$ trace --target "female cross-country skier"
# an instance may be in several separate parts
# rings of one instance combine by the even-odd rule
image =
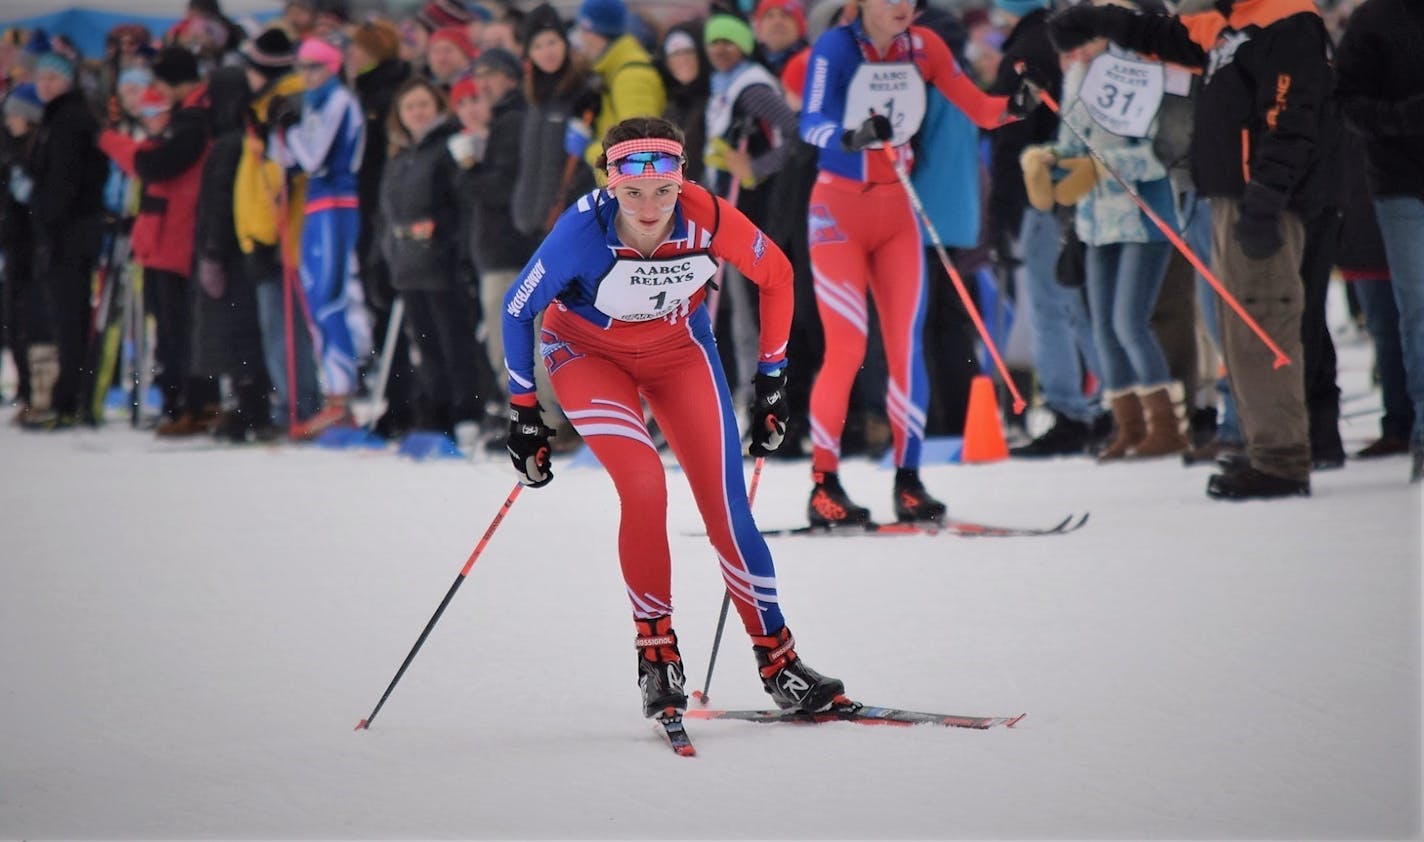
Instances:
[[[503,320],[511,409],[508,446],[521,482],[536,488],[550,482],[549,430],[541,421],[534,383],[535,316],[545,312],[538,347],[560,406],[614,482],[621,504],[619,555],[634,618],[644,716],[666,716],[687,708],[682,663],[671,621],[671,562],[666,530],[667,494],[665,468],[644,422],[642,404],[646,401],[687,478],[721,564],[724,581],[751,639],[764,687],[780,708],[816,711],[829,707],[843,692],[843,682],[820,675],[800,660],[781,612],[771,554],[752,517],[743,480],[738,428],[704,300],[718,258],[728,260],[760,288],[761,340],[751,417],[753,456],[777,449],[785,433],[785,350],[792,312],[792,269],[782,252],[738,210],[685,178],[682,130],[662,118],[633,118],[614,125],[605,136],[599,165],[608,175],[607,187],[583,196],[564,212],[506,296]]]
[[[817,302],[826,338],[826,354],[811,393],[812,472],[814,485],[807,511],[813,526],[868,522],[869,510],[852,503],[836,475],[850,390],[865,353],[868,327],[867,290],[875,297],[888,365],[887,413],[892,428],[896,473],[893,496],[896,518],[902,521],[939,520],[946,506],[926,493],[918,472],[929,390],[921,349],[927,294],[920,225],[883,147],[888,140],[908,171],[914,155],[909,143],[925,115],[927,82],[982,128],[993,128],[1018,118],[1034,106],[1033,92],[1023,85],[1013,98],[984,95],[958,66],[947,46],[929,29],[911,25],[916,5],[909,0],[856,0],[857,19],[829,30],[814,44],[807,75],[800,126],[803,139],[819,148],[819,172],[808,210],[810,253]]]

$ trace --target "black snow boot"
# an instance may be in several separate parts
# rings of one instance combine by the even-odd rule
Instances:
[[[1071,419],[1055,411],[1055,424],[1043,434],[1029,443],[1013,448],[1009,452],[1012,457],[1038,458],[1065,455],[1086,455],[1092,435],[1092,429],[1089,424]]]
[[[1207,494],[1211,498],[1232,500],[1261,499],[1301,496],[1310,497],[1310,479],[1297,480],[1266,473],[1247,465],[1234,470],[1228,469],[1226,473],[1213,475],[1208,481]]]
[[[937,522],[943,519],[946,513],[946,505],[929,495],[922,483],[916,469],[902,469],[897,470],[893,492],[896,517],[899,522],[917,522],[928,521]]]
[[[832,472],[813,472],[813,480],[815,484],[808,503],[808,517],[811,525],[829,527],[851,524],[866,524],[869,520],[869,510],[853,503],[840,484],[837,473]]]
[[[634,620],[638,635],[634,640],[638,651],[638,681],[642,696],[644,716],[649,718],[666,713],[669,709],[681,711],[687,708],[687,698],[684,688],[684,672],[676,635],[671,626],[671,618],[667,616]]]
[[[844,685],[840,680],[823,676],[803,662],[795,651],[795,641],[788,628],[784,626],[777,632],[768,636],[752,636],[753,647],[764,688],[778,707],[784,710],[799,710],[807,712],[818,712],[828,708],[844,695]]]

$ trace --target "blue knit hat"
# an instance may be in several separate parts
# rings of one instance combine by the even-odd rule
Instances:
[[[44,106],[38,95],[36,87],[33,83],[24,83],[15,87],[4,100],[3,112],[6,117],[13,116],[19,116],[36,125],[42,121]]]
[[[1015,17],[1024,17],[1036,10],[1049,8],[1051,0],[993,0],[993,6]]]
[[[53,72],[64,76],[71,81],[75,78],[75,68],[73,63],[66,57],[56,52],[51,51],[40,56],[35,65],[36,74],[47,71]]]
[[[592,32],[607,38],[616,38],[625,33],[627,24],[627,10],[623,0],[583,0],[578,13],[578,22],[580,26]]]

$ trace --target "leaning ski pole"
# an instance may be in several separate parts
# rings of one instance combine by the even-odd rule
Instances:
[[[716,272],[712,280],[712,287],[707,300],[707,307],[715,332],[721,291],[726,271],[726,260],[721,260],[718,264]],[[737,206],[740,196],[741,180],[729,172],[732,181],[725,199],[728,204],[734,208]],[[738,153],[745,153],[749,141],[744,134],[738,145]]]
[[[1013,399],[1013,412],[1020,415],[1027,405],[1009,373],[990,334],[961,277],[951,261],[943,244],[895,148],[887,143],[883,149],[922,223],[941,262],[974,325],[984,342],[985,346],[1008,389]]]
[[[1171,226],[1167,225],[1148,205],[1129,182],[1103,159],[1074,124],[1063,115],[1056,100],[1047,91],[1037,90],[1041,102],[1053,112],[1083,146],[1095,162],[1114,179],[1139,208],[1208,282],[1221,298],[1263,342],[1275,355],[1273,368],[1279,368],[1291,363],[1290,359],[1277,344],[1245,310],[1238,300],[1225,288],[1210,269]]]
[[[374,396],[375,410],[364,427],[368,432],[373,429],[388,404],[386,397],[386,390],[393,362],[395,348],[404,314],[405,305],[404,298],[398,295],[392,308],[388,324],[380,361],[380,367],[377,386]]]
[[[470,555],[453,583],[383,694],[373,710],[367,717],[360,720],[354,730],[369,729],[370,725],[413,660],[469,572],[491,539],[494,533],[523,489],[523,484],[516,484],[498,511],[484,534]]]
[[[729,591],[724,591],[724,596],[717,625],[703,690],[693,692],[693,697],[703,705],[707,704],[710,683],[718,653],[723,632],[729,612],[731,595]],[[748,492],[748,504],[749,508],[753,505],[765,460],[763,455],[755,460],[754,469]]]

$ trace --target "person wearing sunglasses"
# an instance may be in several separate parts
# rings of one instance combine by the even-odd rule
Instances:
[[[911,0],[858,0],[846,7],[853,19],[824,33],[814,44],[806,81],[800,126],[802,138],[819,148],[820,171],[808,211],[808,230],[817,301],[826,338],[826,354],[811,393],[812,476],[814,484],[807,511],[813,526],[867,523],[870,511],[852,502],[838,479],[840,445],[852,386],[865,354],[868,329],[867,292],[874,296],[888,363],[887,413],[891,424],[896,475],[893,494],[895,515],[900,522],[941,520],[947,507],[926,492],[918,472],[929,392],[921,339],[927,297],[926,267],[919,222],[893,167],[912,167],[916,152],[909,146],[926,113],[926,84],[931,84],[979,127],[991,129],[1020,118],[1036,105],[1027,86],[1012,97],[985,95],[962,70],[943,41],[930,29],[911,25],[916,9]]]
[[[760,287],[760,357],[751,412],[751,453],[759,457],[779,447],[785,431],[785,351],[793,306],[791,264],[773,242],[733,206],[685,178],[682,130],[663,118],[633,118],[614,125],[605,136],[599,164],[608,177],[607,188],[588,193],[565,211],[511,288],[504,302],[504,343],[512,407],[508,447],[521,482],[537,488],[551,481],[549,431],[541,418],[534,382],[536,315],[544,314],[537,347],[562,409],[612,479],[620,500],[619,557],[633,612],[645,717],[686,709],[682,663],[672,625],[671,562],[667,533],[666,471],[643,417],[646,402],[685,474],[721,565],[727,589],[751,638],[763,686],[782,709],[824,710],[843,694],[843,682],[820,675],[799,659],[781,611],[772,557],[752,517],[742,476],[742,455],[735,415],[704,300],[719,259],[727,260]]]

